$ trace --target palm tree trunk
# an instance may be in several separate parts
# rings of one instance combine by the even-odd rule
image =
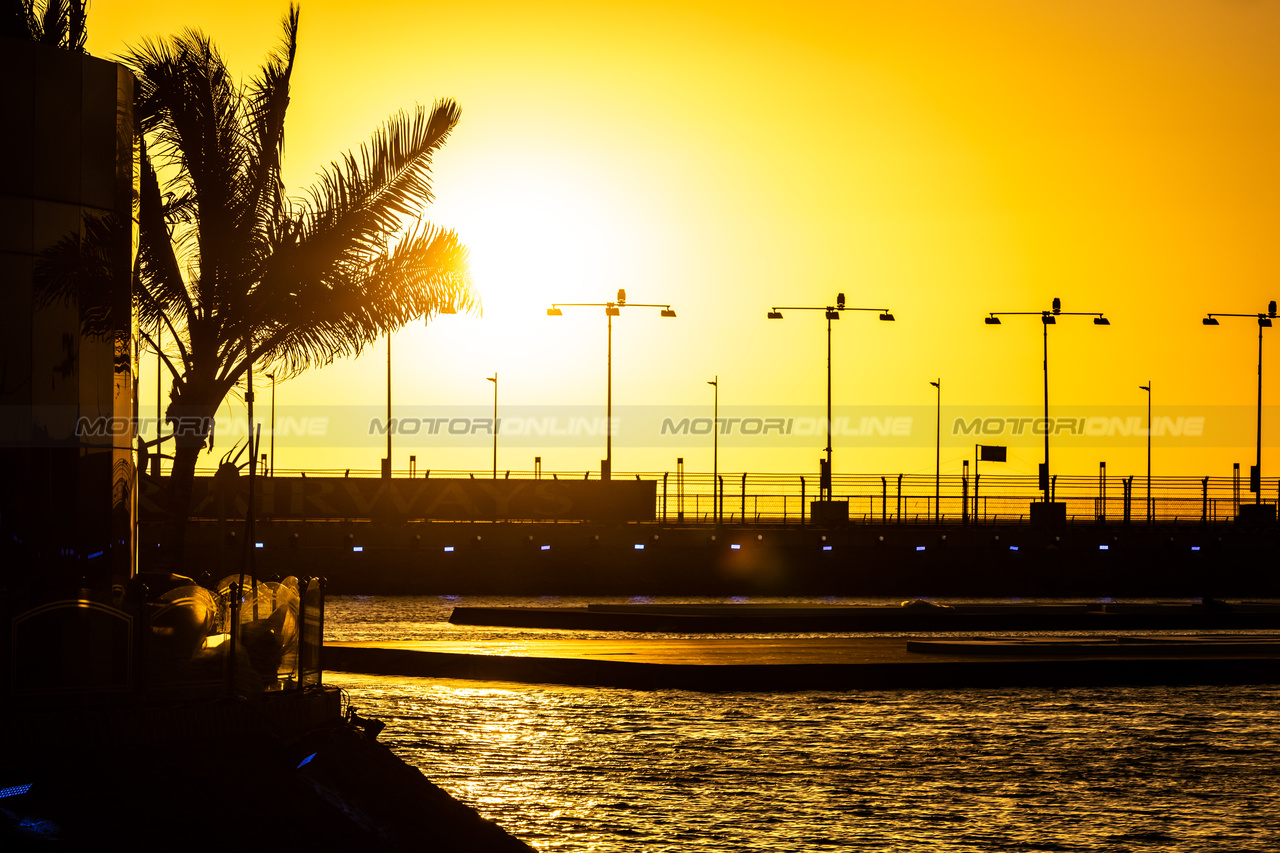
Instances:
[[[166,418],[175,429],[174,459],[169,479],[166,512],[164,516],[158,570],[193,577],[204,572],[204,567],[186,565],[185,552],[185,536],[189,518],[195,468],[209,435],[216,406],[184,405],[176,399],[171,406]]]

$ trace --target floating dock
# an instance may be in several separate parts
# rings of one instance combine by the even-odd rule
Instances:
[[[1106,603],[1044,604],[1003,603],[942,605],[915,599],[900,606],[864,606],[764,604],[657,604],[591,605],[584,607],[455,607],[450,618],[451,624],[538,629],[683,634],[890,632],[1143,631],[1280,630],[1280,605],[1269,603],[1228,603],[1212,601],[1189,603],[1147,604]]]
[[[326,643],[323,663],[326,669],[384,675],[644,689],[678,689],[702,691],[791,691],[1201,684],[1280,684],[1280,635],[1237,634],[1233,635],[1048,637],[912,639],[897,637],[815,638],[565,639],[442,641],[382,643]]]

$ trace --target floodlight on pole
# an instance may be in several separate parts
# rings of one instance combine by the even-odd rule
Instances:
[[[1263,329],[1272,327],[1272,321],[1277,315],[1277,301],[1271,300],[1268,304],[1266,313],[1210,313],[1201,321],[1205,326],[1219,326],[1218,317],[1239,317],[1256,318],[1259,327],[1258,342],[1256,439],[1256,458],[1255,465],[1250,477],[1250,489],[1255,492],[1255,503],[1262,504],[1261,478],[1262,474],[1262,415],[1263,387],[1262,383],[1263,347]]]
[[[1109,322],[1100,312],[1062,312],[1060,298],[1054,297],[1050,310],[1035,312],[991,312],[983,321],[989,325],[1001,325],[1000,316],[1037,316],[1041,319],[1043,331],[1044,408],[1045,433],[1044,440],[1044,462],[1041,469],[1040,482],[1045,503],[1049,502],[1051,498],[1052,480],[1050,475],[1049,458],[1049,443],[1052,430],[1048,417],[1049,407],[1048,354],[1048,329],[1050,325],[1056,325],[1058,316],[1091,316],[1095,325],[1110,326]]]
[[[264,374],[271,382],[272,397],[271,404],[271,431],[269,443],[270,449],[268,476],[274,478],[274,465],[275,461],[274,446],[274,435],[276,427],[275,407],[276,391],[276,378],[274,373],[266,373]]]
[[[718,479],[718,435],[719,431],[718,412],[718,374],[715,379],[706,383],[714,387],[713,408],[713,477],[712,482],[713,516],[717,524],[720,518],[717,487]]]
[[[941,382],[940,376],[937,381],[931,381],[930,385],[937,389],[937,414],[935,456],[935,522],[940,521],[940,445],[941,429],[940,406]]]
[[[492,429],[493,431],[493,467],[492,478],[496,481],[497,459],[497,443],[498,421],[497,417],[498,395],[498,375],[495,370],[495,374],[491,377],[486,377],[486,380],[494,383],[494,403]]]
[[[767,319],[783,319],[783,311],[793,310],[824,311],[827,322],[827,406],[826,429],[827,442],[824,450],[826,454],[826,476],[820,479],[820,500],[831,500],[832,452],[832,389],[831,346],[831,320],[839,320],[841,311],[878,312],[880,321],[894,321],[894,317],[888,308],[872,308],[846,307],[844,293],[838,293],[835,306],[773,306],[767,314]]]
[[[1153,383],[1149,380],[1147,385],[1139,386],[1140,390],[1146,391],[1148,398],[1147,437],[1147,506],[1148,524],[1153,523],[1154,505],[1151,492],[1152,482],[1152,437],[1154,425],[1152,419],[1152,391]]]
[[[548,316],[558,317],[563,315],[562,307],[604,307],[607,320],[607,362],[606,366],[607,378],[606,405],[606,458],[602,461],[601,479],[611,479],[612,461],[612,318],[620,315],[620,308],[659,308],[661,317],[676,318],[676,313],[669,304],[655,304],[627,303],[625,289],[618,289],[615,301],[603,303],[554,303],[547,311]]]

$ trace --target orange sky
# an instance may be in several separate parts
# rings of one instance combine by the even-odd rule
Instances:
[[[1051,405],[1145,416],[1144,382],[1154,381],[1157,416],[1229,411],[1242,425],[1240,446],[1156,446],[1157,473],[1228,475],[1232,462],[1252,463],[1258,327],[1247,318],[1203,328],[1204,313],[1262,311],[1277,287],[1280,180],[1280,5],[1245,0],[1124,2],[672,3],[304,2],[286,146],[286,180],[300,191],[326,162],[360,143],[392,111],[447,95],[462,103],[463,121],[436,163],[434,222],[457,228],[470,249],[484,317],[446,317],[395,336],[395,399],[406,406],[493,406],[491,374],[499,373],[501,407],[599,406],[603,415],[605,323],[599,308],[546,317],[551,302],[601,302],[623,286],[632,302],[671,303],[677,320],[636,308],[614,321],[614,406],[711,407],[709,380],[718,374],[723,408],[825,406],[825,325],[818,311],[767,321],[771,305],[828,305],[841,290],[853,305],[892,308],[896,324],[848,314],[836,326],[834,399],[851,414],[905,412],[915,420],[908,445],[836,443],[836,472],[933,472],[933,380],[942,377],[944,414],[1036,410],[1042,403],[1041,326],[1034,316],[983,325],[988,311],[1039,311],[1059,296],[1066,311],[1106,312],[1112,327],[1068,317],[1050,331]],[[143,37],[199,26],[215,37],[237,75],[248,75],[278,38],[285,3],[96,1],[90,11],[90,52],[108,58]],[[380,347],[355,363],[341,363],[279,386],[279,404],[294,413],[385,405],[385,350]],[[720,447],[720,470],[815,471],[823,440],[752,449],[728,436]],[[1101,458],[1116,475],[1146,470],[1142,441],[1083,446],[1068,437],[1054,441],[1054,473],[1094,473]],[[352,444],[279,442],[279,466],[378,468],[384,439]],[[711,469],[709,441],[693,438],[685,448],[614,446],[614,471],[668,470],[680,454],[696,470]],[[491,451],[483,442],[471,448],[397,447],[397,469],[415,452],[421,469],[488,469]],[[604,447],[595,440],[541,451],[547,469],[596,469]],[[1009,473],[1033,473],[1043,451],[1035,444],[1011,448]],[[528,469],[538,448],[500,445],[500,468]],[[943,440],[943,471],[956,474],[974,439]],[[155,399],[154,367],[144,372],[143,403]],[[1280,408],[1267,424],[1264,444],[1280,436]]]

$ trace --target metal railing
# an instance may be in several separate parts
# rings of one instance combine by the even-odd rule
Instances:
[[[1030,505],[1043,499],[1037,477],[1017,475],[947,476],[940,478],[935,496],[935,477],[930,474],[899,474],[833,476],[832,500],[847,503],[850,523],[908,524],[923,523],[1019,523],[1029,520]],[[1242,504],[1254,503],[1254,494],[1242,490],[1238,477],[1153,477],[1148,497],[1145,477],[1054,476],[1051,491],[1054,501],[1066,504],[1067,519],[1075,522],[1180,523],[1226,523],[1234,521]],[[800,523],[808,515],[810,502],[817,499],[816,477],[742,473],[722,477],[719,486],[719,519],[726,523]],[[685,474],[679,484],[668,474],[659,490],[659,517],[668,521],[706,523],[716,520],[716,502],[709,475]],[[1280,499],[1280,477],[1262,480],[1263,503],[1276,504]]]
[[[850,523],[1016,523],[1028,521],[1031,503],[1044,499],[1035,475],[980,474],[979,478],[945,474],[940,480],[936,499],[934,474],[835,474],[832,478],[832,501],[847,502]],[[1242,505],[1256,502],[1239,475],[1228,477],[1153,476],[1149,506],[1145,476],[1054,475],[1051,486],[1052,499],[1066,504],[1067,520],[1077,522],[1231,523]],[[801,524],[809,513],[809,504],[819,497],[818,474],[743,472],[721,474],[715,490],[710,472],[616,472],[613,479],[641,479],[657,481],[655,518],[666,523],[732,523]],[[599,480],[598,471],[510,470],[498,470],[498,479]],[[415,469],[392,472],[395,478],[491,479],[493,471]],[[275,476],[344,477],[380,477],[380,469],[279,469]],[[1280,505],[1280,477],[1261,479],[1262,503]]]

